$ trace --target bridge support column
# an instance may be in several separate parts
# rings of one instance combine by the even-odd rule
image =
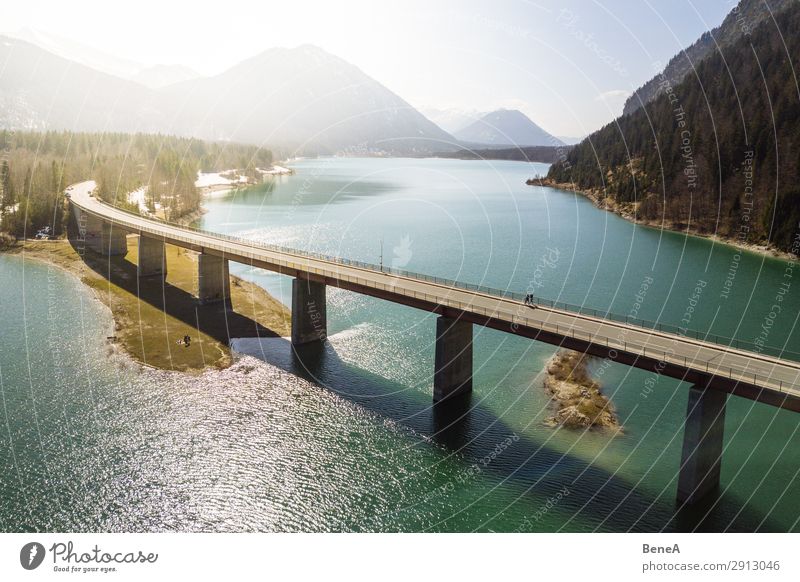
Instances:
[[[291,330],[291,341],[293,345],[300,345],[325,340],[327,336],[326,295],[326,284],[314,282],[307,279],[295,278],[292,283]]]
[[[77,213],[79,225],[83,225],[84,235],[87,246],[96,252],[109,256],[114,255],[125,255],[127,252],[127,232],[116,225],[107,222],[97,217],[84,212],[82,216]]]
[[[96,252],[102,252],[102,245],[103,223],[99,218],[84,212],[80,209],[74,206],[76,219],[78,223],[80,236],[89,248]]]
[[[140,234],[138,242],[138,259],[137,272],[139,277],[144,277],[158,275],[165,277],[167,272],[165,245],[164,241],[160,239],[150,237]]]
[[[473,323],[441,316],[436,321],[436,334],[434,384],[433,398],[434,402],[440,402],[448,398],[471,392],[472,384],[473,353],[472,348]]]
[[[229,265],[228,259],[213,255],[202,253],[198,257],[198,300],[200,304],[206,304],[218,302],[230,302],[230,288]]]
[[[696,504],[719,487],[723,443],[725,410],[727,393],[711,389],[707,386],[693,386],[689,391],[688,404],[685,425],[681,464],[678,481],[677,502],[689,505]]]
[[[127,254],[127,231],[121,229],[119,226],[108,223],[104,223],[102,237],[102,254],[107,255],[123,255]]]

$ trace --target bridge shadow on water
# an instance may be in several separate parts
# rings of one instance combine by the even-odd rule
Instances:
[[[342,360],[331,343],[293,347],[285,338],[236,341],[237,351],[252,356],[322,387],[355,404],[429,437],[449,454],[455,454],[466,470],[476,463],[484,476],[520,488],[523,504],[508,510],[524,526],[526,517],[530,518],[524,531],[537,529],[532,517],[520,514],[526,496],[534,499],[534,506],[542,506],[567,486],[569,496],[559,496],[558,509],[562,515],[578,515],[564,527],[565,531],[599,529],[605,531],[752,531],[762,519],[746,509],[736,516],[742,504],[729,494],[714,507],[706,506],[676,511],[674,482],[658,500],[647,493],[631,488],[639,476],[623,479],[609,471],[548,447],[530,436],[522,434],[506,448],[496,454],[496,447],[514,437],[516,432],[475,396],[467,396],[437,407],[432,404],[431,395],[368,372]],[[765,521],[758,531],[773,531],[776,527]],[[676,472],[680,460],[675,458]]]
[[[193,295],[182,289],[159,280],[138,284],[136,265],[122,257],[108,257],[89,251],[82,253],[86,265],[116,285],[191,327],[200,329],[222,343],[234,338],[251,338],[247,347],[238,342],[240,351],[322,387],[353,403],[382,417],[390,419],[430,439],[462,462],[466,472],[475,463],[483,474],[516,487],[539,508],[567,486],[569,494],[558,501],[558,511],[564,515],[575,515],[575,519],[564,527],[565,531],[600,529],[606,531],[754,531],[781,531],[777,526],[745,508],[737,517],[742,502],[728,493],[712,508],[713,499],[704,506],[677,510],[674,500],[674,481],[659,499],[632,487],[639,476],[626,480],[606,470],[551,448],[528,435],[519,435],[476,397],[461,398],[439,406],[432,405],[430,392],[425,393],[361,369],[341,359],[331,343],[296,347],[252,319],[220,305],[198,306]],[[523,531],[538,529],[530,516],[518,515]],[[495,448],[516,436],[517,440],[497,454]],[[512,506],[508,511],[518,513],[519,509]],[[680,460],[674,459],[676,471]]]

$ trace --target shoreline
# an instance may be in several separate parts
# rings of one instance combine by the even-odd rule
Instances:
[[[114,331],[107,341],[136,363],[151,369],[198,374],[210,369],[218,370],[230,367],[235,361],[230,345],[230,339],[241,337],[288,337],[290,333],[290,310],[260,286],[235,276],[230,276],[231,305],[227,309],[221,304],[199,306],[192,298],[196,259],[190,251],[167,245],[168,265],[166,283],[162,285],[160,278],[139,280],[136,274],[137,247],[132,234],[128,254],[123,257],[106,257],[87,250],[82,257],[68,239],[44,241],[28,240],[0,249],[0,253],[54,267],[78,279],[110,313]],[[186,334],[192,341],[187,347],[180,342]]]
[[[240,175],[238,180],[224,177],[224,174],[236,174],[236,169],[227,170],[219,172],[201,173],[202,176],[216,175],[218,179],[224,181],[212,182],[202,184],[194,183],[202,197],[216,192],[233,191],[243,189],[261,184],[267,177],[272,178],[280,176],[287,176],[295,174],[295,170],[288,166],[288,162],[280,160],[276,163],[273,163],[268,170],[256,168],[256,170],[263,180],[259,181],[249,178],[242,180]]]
[[[191,224],[199,220],[202,216],[208,212],[208,209],[200,204],[196,210],[189,213],[175,220],[175,224],[186,226],[191,226]]]
[[[623,204],[607,199],[600,200],[599,192],[592,190],[583,190],[575,188],[569,183],[559,183],[545,178],[540,180],[532,179],[526,183],[530,185],[548,187],[580,195],[590,200],[596,208],[613,213],[634,224],[648,228],[708,240],[716,244],[721,244],[739,250],[767,257],[788,261],[797,260],[797,256],[769,245],[750,243],[743,243],[734,238],[700,232],[690,229],[677,229],[672,225],[660,221],[640,219],[635,216],[635,209],[633,203]]]

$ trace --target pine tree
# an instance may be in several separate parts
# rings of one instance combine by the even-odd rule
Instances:
[[[10,169],[8,160],[4,160],[2,166],[0,169],[0,185],[2,188],[2,210],[5,211],[16,204],[16,197],[13,184],[11,178]]]

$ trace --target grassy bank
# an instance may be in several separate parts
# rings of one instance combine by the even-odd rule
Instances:
[[[66,240],[46,241],[26,241],[5,250],[25,258],[49,262],[78,276],[113,313],[116,331],[113,340],[138,362],[161,369],[197,372],[209,367],[224,368],[231,364],[229,338],[289,336],[290,330],[290,314],[288,309],[260,287],[231,276],[231,301],[233,309],[226,310],[221,304],[200,306],[195,302],[198,254],[166,244],[168,273],[165,282],[159,277],[137,279],[137,236],[128,236],[129,253],[124,257],[106,257],[88,250],[81,256],[75,246]],[[186,334],[192,338],[188,347],[178,343]]]

